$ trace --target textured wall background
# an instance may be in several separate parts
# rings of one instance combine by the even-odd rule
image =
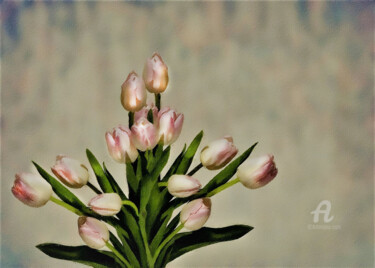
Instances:
[[[119,103],[120,85],[132,69],[141,72],[145,59],[155,51],[160,52],[170,68],[170,86],[163,96],[163,103],[174,107],[185,114],[185,124],[180,140],[175,144],[174,156],[180,151],[184,141],[189,141],[202,129],[206,129],[203,144],[230,133],[241,152],[256,140],[260,142],[254,154],[274,153],[279,167],[279,177],[267,187],[252,192],[238,185],[213,199],[213,213],[207,225],[216,227],[239,223],[254,225],[255,229],[243,238],[234,242],[219,244],[190,253],[171,263],[169,267],[205,267],[334,266],[369,267],[373,265],[374,258],[373,105],[374,12],[370,2],[175,2],[164,3],[136,2],[125,3],[115,2],[17,2],[5,1],[1,3],[2,125],[2,267],[65,267],[68,263],[46,257],[34,247],[38,243],[55,241],[64,244],[83,244],[76,230],[76,217],[51,203],[38,210],[24,206],[10,194],[15,172],[31,170],[30,159],[47,168],[54,164],[55,155],[63,153],[85,161],[85,148],[90,148],[99,158],[105,160],[117,178],[123,176],[123,169],[107,156],[103,133],[119,123],[127,123],[127,115]],[[332,202],[333,224],[341,226],[340,230],[308,230],[307,225],[313,223],[311,213],[322,199]],[[212,177],[211,173],[203,171],[197,176],[204,184]],[[78,193],[85,202],[92,194],[88,190]]]

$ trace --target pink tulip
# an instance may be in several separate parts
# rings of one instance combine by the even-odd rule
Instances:
[[[229,136],[224,137],[224,138],[211,142],[208,146],[204,147],[202,151],[200,156],[202,165],[206,167],[207,169],[212,170],[220,169],[230,162],[238,152],[237,148],[233,145],[233,138]]]
[[[158,53],[154,53],[151,58],[147,59],[144,68],[143,73],[143,77],[147,90],[151,93],[160,93],[164,92],[167,87],[169,79],[168,74],[168,68],[161,57]]]
[[[146,105],[147,94],[143,80],[133,71],[128,76],[126,80],[121,87],[121,103],[125,109],[131,112],[135,112],[139,110]]]
[[[79,234],[84,242],[90,247],[95,249],[99,249],[105,246],[109,239],[109,231],[105,223],[102,222],[94,218],[82,216],[78,218],[78,224]]]
[[[58,179],[66,185],[73,188],[80,188],[85,185],[86,185],[89,179],[89,175],[88,170],[82,163],[76,160],[63,155],[58,155],[56,158],[56,163],[51,169]]]
[[[266,155],[264,156],[250,159],[238,168],[237,175],[241,183],[246,187],[251,189],[255,189],[264,186],[274,179],[277,175],[278,171],[275,164],[273,155]]]
[[[98,195],[90,200],[89,205],[90,209],[91,209],[98,214],[104,216],[112,216],[117,214],[121,209],[122,205],[122,201],[120,197],[117,193],[106,193]]]
[[[192,177],[184,175],[179,175],[175,174],[170,177],[168,181],[168,190],[171,195],[182,198],[190,196],[198,192],[201,187],[201,183],[196,179]]]
[[[121,125],[112,130],[112,132],[106,132],[105,136],[107,145],[108,151],[111,157],[116,161],[120,163],[125,163],[134,162],[138,156],[138,152],[132,141],[132,134],[129,128]]]
[[[190,230],[194,231],[199,229],[205,224],[209,217],[211,212],[211,202],[210,198],[200,198],[202,199],[197,199],[190,202],[185,205],[182,209],[180,215],[180,220],[184,227]]]
[[[158,115],[159,121],[159,140],[161,144],[165,145],[169,145],[176,141],[180,134],[182,129],[184,119],[184,115],[183,114],[179,114],[175,111],[174,110],[169,108],[170,107],[165,107],[160,110]]]
[[[141,118],[131,127],[132,135],[132,139],[134,144],[138,150],[143,151],[150,150],[154,148],[157,144],[158,140],[157,139],[157,130],[155,126],[146,119],[145,118]]]
[[[46,204],[52,195],[53,191],[51,185],[39,176],[31,173],[19,173],[15,175],[16,179],[15,178],[14,184],[11,190],[14,196],[22,202],[27,205],[33,207],[40,207]]]
[[[147,119],[148,117],[149,110],[152,110],[153,118],[153,123],[157,129],[159,125],[158,110],[154,103],[151,103],[141,109],[140,111],[136,112],[135,111],[134,122],[135,122],[139,121],[142,117],[143,118]]]

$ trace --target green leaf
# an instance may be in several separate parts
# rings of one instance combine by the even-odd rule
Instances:
[[[111,231],[110,234],[110,240],[113,245],[116,249],[118,251],[134,266],[132,267],[140,267],[140,265],[137,259],[126,240],[123,237],[119,236],[123,239],[121,239],[124,245],[121,244],[121,243]],[[117,227],[116,230],[118,229]]]
[[[116,267],[120,267],[120,265],[115,261],[116,257],[113,253],[106,251],[101,251],[90,248],[87,246],[68,246],[50,243],[46,243],[35,246],[40,250],[47,255],[51,257],[59,259],[72,261],[76,262],[97,268]]]
[[[224,184],[236,173],[237,169],[250,155],[257,144],[258,143],[254,143],[251,147],[238,157],[234,160],[205,185],[205,187],[195,195],[194,195],[192,199],[195,199],[206,194],[211,191]]]
[[[91,214],[91,210],[88,209],[85,204],[82,203],[74,194],[61,184],[58,180],[53,177],[35,162],[32,162],[41,176],[51,185],[53,190],[56,194],[57,196],[61,198],[61,200],[78,209],[82,212]]]
[[[123,191],[106,167],[105,163],[103,161],[103,167],[105,176],[107,177],[109,182],[110,182],[112,189],[120,196],[122,200],[127,200],[127,198]]]
[[[163,182],[167,181],[172,174],[174,174],[175,170],[177,169],[180,164],[185,153],[186,145],[187,144],[185,144],[181,152],[177,157],[169,169],[166,174],[163,178],[162,180]]]
[[[103,170],[101,166],[96,158],[89,149],[86,149],[86,154],[90,164],[96,176],[98,182],[102,190],[106,193],[113,193],[114,191]]]
[[[189,146],[183,157],[181,162],[178,167],[176,171],[176,174],[186,174],[193,160],[195,154],[198,148],[203,137],[203,129],[194,139],[190,145]]]
[[[134,169],[132,163],[126,163],[126,174],[129,191],[129,199],[135,203],[137,203],[136,199],[136,194],[138,190],[138,180],[134,171]],[[140,157],[139,156],[137,161],[140,161]]]
[[[172,249],[171,254],[167,262],[169,262],[186,253],[193,250],[216,243],[221,242],[234,240],[239,238],[243,236],[253,229],[253,227],[245,225],[234,225],[221,228],[211,228],[205,227],[200,229],[196,231],[178,234],[176,235],[172,244]]]

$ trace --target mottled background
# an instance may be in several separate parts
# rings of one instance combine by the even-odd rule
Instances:
[[[85,148],[90,148],[125,185],[123,167],[113,162],[105,151],[104,132],[118,124],[127,122],[127,114],[119,103],[120,85],[132,69],[141,72],[144,61],[155,51],[159,51],[170,68],[170,85],[162,100],[163,104],[172,106],[185,114],[183,134],[173,149],[173,156],[201,130],[205,130],[203,144],[227,134],[232,135],[241,152],[256,141],[260,142],[254,154],[275,153],[280,175],[268,187],[252,191],[238,185],[213,198],[213,213],[206,225],[216,227],[240,223],[252,225],[256,228],[240,240],[219,244],[189,253],[171,263],[169,267],[258,267],[281,266],[315,267],[326,266],[372,267],[374,262],[373,101],[374,12],[371,2],[163,2],[61,2],[5,1],[1,3],[2,135],[2,267],[67,267],[69,263],[47,257],[35,248],[37,243],[48,242],[76,245],[83,244],[76,230],[76,216],[51,203],[40,209],[28,208],[11,196],[10,189],[16,172],[31,170],[31,159],[47,168],[53,165],[55,156],[61,153],[80,159],[86,163]],[[308,230],[308,225],[313,223],[311,212],[323,200],[331,201],[334,220],[328,225],[339,225],[341,230]],[[196,176],[205,184],[214,174],[201,170]],[[92,195],[88,189],[77,194],[86,202]]]

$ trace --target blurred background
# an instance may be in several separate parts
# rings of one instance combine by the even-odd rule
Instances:
[[[193,251],[170,263],[169,267],[268,267],[272,266],[295,267],[372,267],[374,263],[374,199],[373,106],[374,9],[370,1],[352,2],[165,2],[62,2],[2,1],[1,6],[1,87],[2,161],[1,165],[2,207],[1,215],[2,267],[76,267],[83,266],[50,258],[36,249],[35,245],[45,242],[78,245],[83,243],[77,232],[76,216],[52,203],[38,209],[27,207],[13,197],[10,191],[16,172],[32,170],[31,159],[48,169],[53,165],[57,154],[65,154],[87,163],[84,150],[89,147],[99,159],[104,161],[125,188],[123,166],[114,163],[107,153],[103,133],[120,123],[127,124],[127,115],[119,102],[120,86],[131,70],[142,72],[144,62],[155,50],[161,54],[170,69],[170,84],[161,102],[186,114],[182,135],[174,146],[172,156],[176,156],[186,142],[190,142],[201,129],[206,130],[202,146],[214,139],[231,134],[241,153],[258,140],[258,145],[253,155],[274,154],[279,170],[279,176],[265,188],[249,190],[237,185],[213,198],[213,213],[206,225],[216,227],[239,223],[251,225],[256,228],[241,239]],[[325,224],[321,218],[320,225],[337,226],[337,230],[312,230],[308,228],[313,222],[312,213],[323,199],[331,202],[333,221]],[[196,176],[205,184],[216,173],[201,170]],[[86,189],[75,192],[86,202],[92,197],[92,193]]]

